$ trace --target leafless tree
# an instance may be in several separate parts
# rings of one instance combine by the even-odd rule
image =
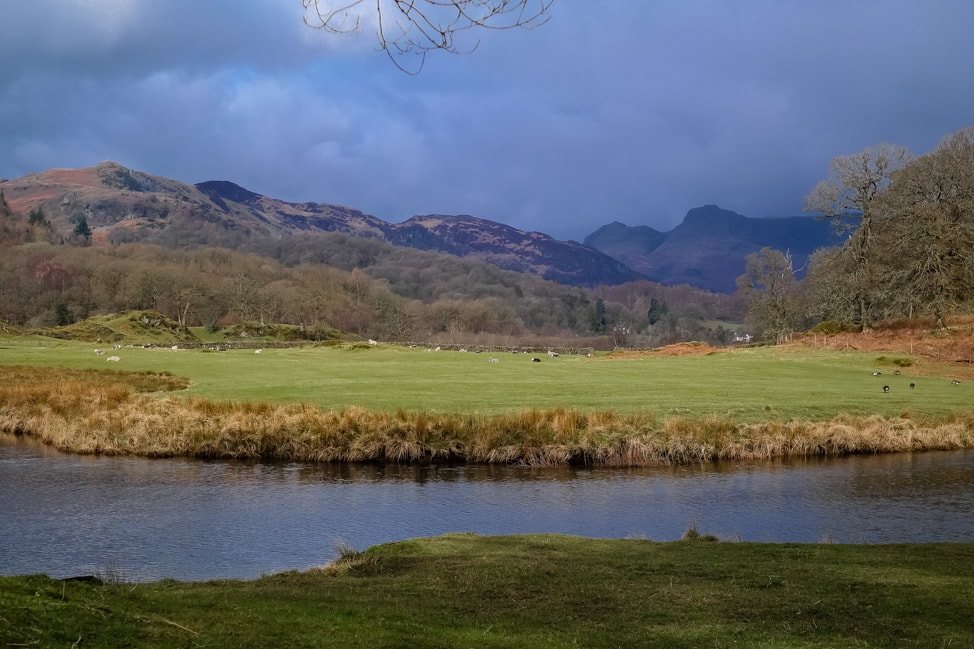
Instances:
[[[815,186],[806,199],[806,210],[819,213],[825,218],[832,219],[840,231],[845,228],[853,231],[845,243],[845,249],[854,261],[855,275],[853,282],[857,316],[863,329],[868,329],[871,317],[869,287],[871,282],[869,262],[876,203],[882,192],[888,187],[891,175],[908,163],[911,157],[906,148],[885,143],[874,148],[870,147],[859,153],[835,157],[829,162],[829,176]]]
[[[746,259],[746,273],[737,278],[737,286],[744,300],[746,308],[746,320],[758,337],[762,339],[782,343],[795,329],[798,317],[796,306],[796,283],[790,254],[765,247],[758,252],[749,254]]]
[[[305,21],[309,26],[335,34],[360,33],[363,24],[374,24],[380,49],[386,52],[396,66],[409,74],[417,74],[422,69],[427,52],[438,50],[454,53],[471,53],[480,43],[475,39],[470,46],[457,40],[458,35],[474,30],[506,30],[520,27],[531,28],[544,24],[549,18],[549,9],[555,0],[301,0],[306,11]],[[416,56],[419,64],[414,68],[407,68],[404,63],[406,56]]]
[[[946,327],[946,316],[974,300],[971,288],[974,284],[974,191],[974,126],[950,135],[932,152],[918,158],[895,173],[880,203],[882,216],[878,224],[876,248],[882,264],[882,284],[891,290],[887,300],[900,315],[914,316],[917,312],[933,315],[939,327]]]
[[[851,256],[841,248],[823,248],[816,251],[809,257],[805,279],[801,283],[801,293],[806,315],[816,322],[830,321],[851,322],[857,317],[857,302],[851,298],[855,295],[855,288],[851,285],[855,272]]]

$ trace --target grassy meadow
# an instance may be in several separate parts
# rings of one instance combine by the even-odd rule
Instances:
[[[565,355],[460,352],[388,345],[350,344],[219,351],[128,346],[97,355],[92,344],[37,337],[7,337],[0,344],[0,414],[0,431],[31,434],[60,449],[88,453],[280,459],[298,461],[463,461],[543,465],[565,463],[635,465],[974,447],[974,383],[955,383],[951,367],[901,355],[846,352],[795,346],[749,348],[684,355],[651,354]],[[112,369],[115,383],[100,386],[89,373]],[[178,385],[142,386],[146,378],[183,379]]]
[[[651,410],[658,416],[723,417],[745,424],[773,419],[819,421],[842,415],[895,417],[905,413],[934,416],[967,410],[974,401],[974,381],[953,385],[951,368],[891,354],[840,352],[802,347],[763,347],[685,356],[645,355],[636,357],[545,355],[432,351],[388,345],[312,347],[214,352],[192,349],[126,347],[99,357],[92,352],[97,345],[35,337],[0,338],[0,368],[10,365],[165,372],[190,379],[189,386],[179,394],[211,400],[306,404],[327,410],[352,406],[383,412],[477,413],[489,415],[529,409],[573,408],[582,411],[607,410],[622,414]],[[122,358],[118,363],[105,362],[112,353]],[[912,366],[894,366],[897,359]]]
[[[937,649],[974,646],[974,547],[969,544],[867,545],[716,543],[700,539],[663,543],[631,539],[605,540],[549,535],[487,537],[459,534],[380,545],[361,552],[350,551],[328,568],[278,574],[251,581],[177,582],[168,580],[150,584],[100,583],[56,580],[41,576],[0,577],[0,646],[85,647],[395,647],[440,648],[455,647],[566,648],[658,647],[688,649],[696,647]]]

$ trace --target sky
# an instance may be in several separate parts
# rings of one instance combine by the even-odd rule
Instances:
[[[60,0],[56,3],[0,0],[4,26],[0,57],[0,179],[55,168],[80,168],[111,160],[135,170],[191,183],[223,179],[276,199],[343,204],[393,223],[425,214],[467,214],[576,241],[613,221],[670,231],[693,208],[712,203],[750,217],[800,216],[811,187],[827,176],[828,160],[885,142],[905,146],[916,155],[932,150],[944,136],[974,124],[974,1],[954,0],[554,0],[544,25],[531,29],[469,33],[460,44],[472,54],[430,53],[419,75],[402,73],[377,46],[374,16],[365,12],[360,35],[336,35],[307,27],[301,0]]]

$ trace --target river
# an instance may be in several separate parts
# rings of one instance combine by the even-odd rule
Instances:
[[[602,538],[630,537],[664,541],[679,539],[689,526],[727,540],[816,543],[974,542],[974,450],[755,463],[632,469],[268,464],[239,462],[73,456],[55,451],[27,440],[0,435],[0,575],[43,573],[56,577],[92,574],[131,581],[243,578],[324,564],[337,556],[337,546],[360,548],[391,541],[462,531],[480,534],[553,533]]]

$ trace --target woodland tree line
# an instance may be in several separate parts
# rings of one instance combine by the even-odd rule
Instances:
[[[136,309],[153,309],[184,326],[204,326],[214,330],[237,323],[298,325],[311,340],[341,333],[389,341],[499,345],[574,344],[601,348],[662,345],[683,340],[729,341],[733,330],[717,321],[740,322],[740,301],[687,286],[667,287],[646,281],[591,290],[562,285],[443,254],[411,249],[337,233],[272,240],[234,241],[237,250],[211,245],[120,243],[93,245],[88,225],[79,219],[68,233],[57,232],[39,209],[25,215],[14,213],[0,195],[0,322],[31,327],[63,326],[93,315]]]
[[[748,257],[745,274],[738,279],[739,292],[746,303],[746,321],[759,338],[778,342],[794,332],[814,327],[868,329],[880,320],[930,318],[939,327],[946,327],[948,316],[970,313],[974,307],[974,126],[945,137],[933,151],[914,158],[902,147],[885,144],[851,155],[835,157],[829,164],[829,174],[807,196],[807,210],[830,220],[848,235],[842,246],[820,250],[810,258],[806,276],[798,282],[788,253],[767,248]]]

